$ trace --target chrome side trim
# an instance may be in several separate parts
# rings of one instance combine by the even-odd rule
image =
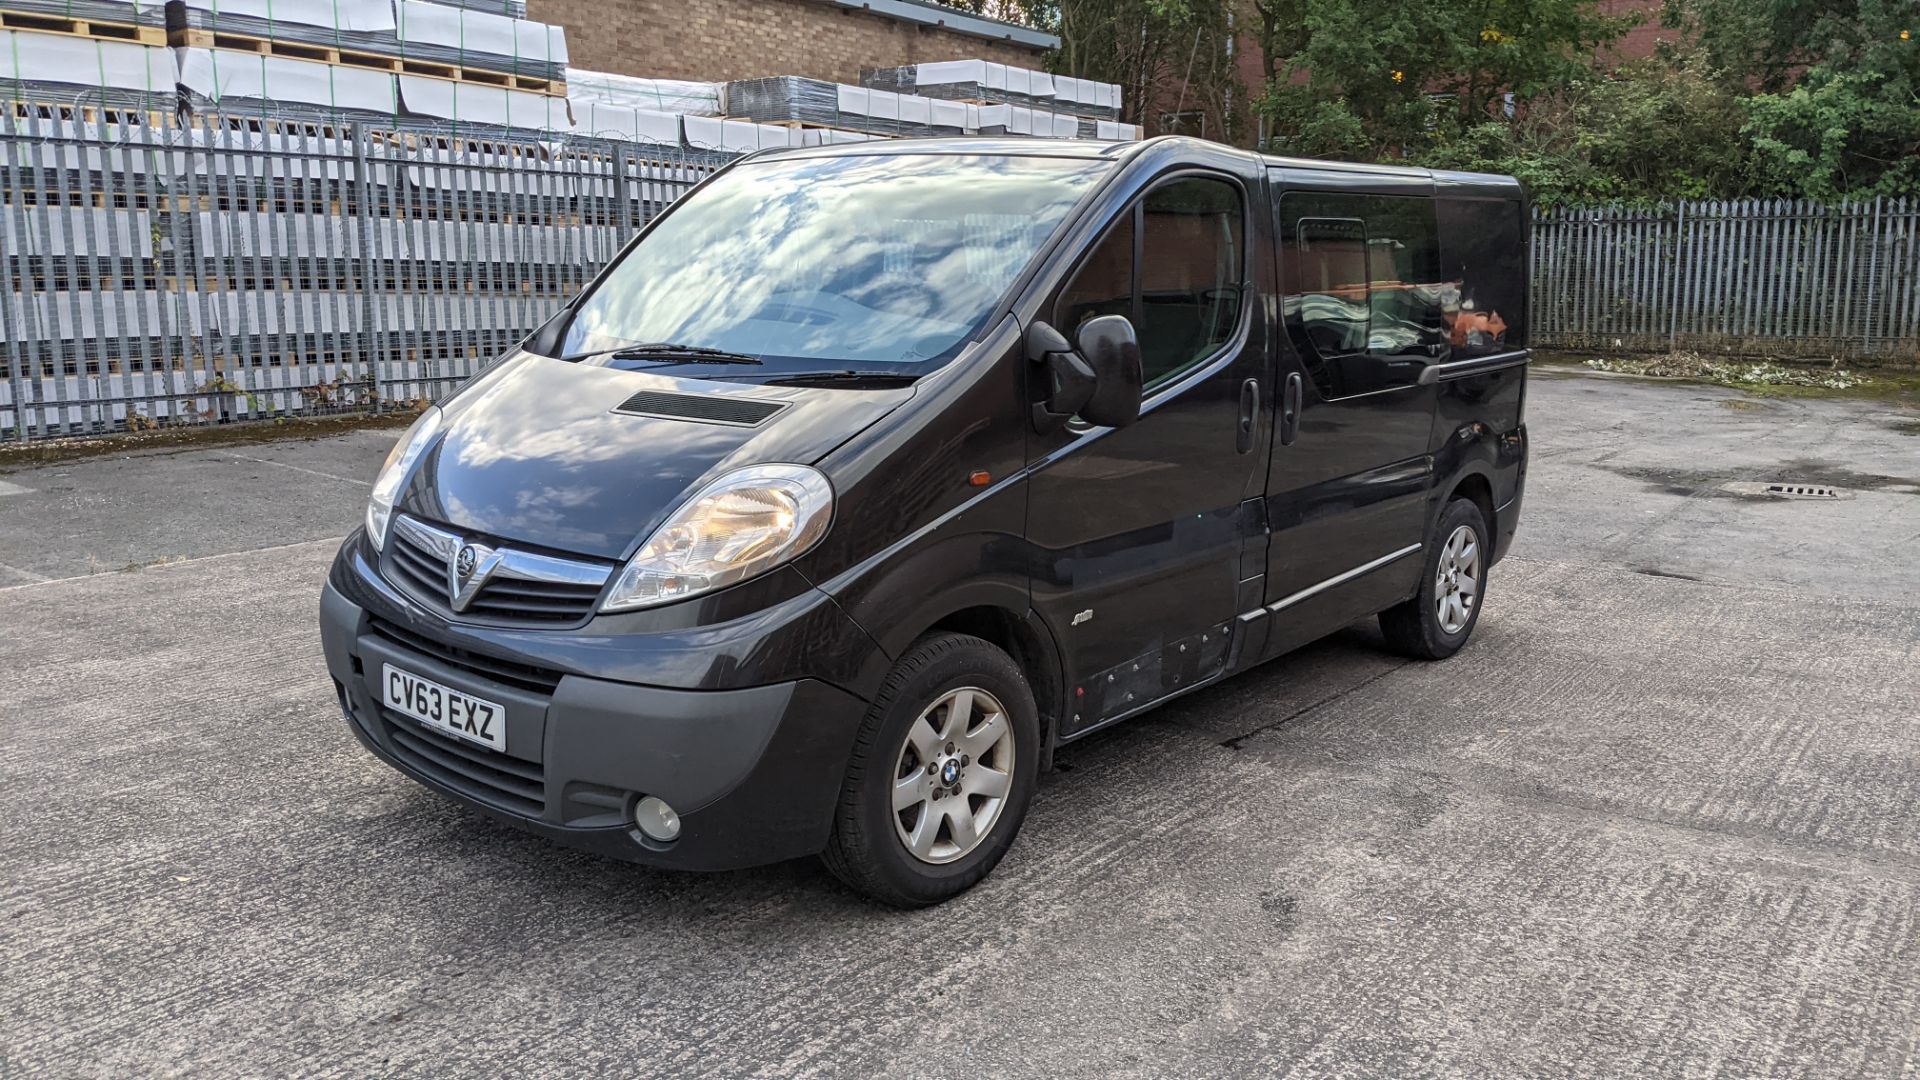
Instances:
[[[1528,364],[1531,356],[1529,349],[1430,365],[1423,369],[1417,381],[1420,386],[1497,371]]]
[[[1392,563],[1421,549],[1422,545],[1413,544],[1327,579],[1301,590],[1267,606],[1266,610],[1277,613],[1323,592]]]

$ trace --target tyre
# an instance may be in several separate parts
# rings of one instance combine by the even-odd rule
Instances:
[[[1011,845],[1027,811],[1037,779],[1040,725],[1032,692],[1021,670],[1007,654],[980,638],[945,632],[920,639],[899,659],[867,713],[853,749],[831,839],[821,858],[831,872],[852,888],[880,902],[908,909],[936,904],[969,889],[989,873]]]
[[[1488,523],[1479,507],[1468,498],[1449,501],[1441,514],[1428,547],[1420,589],[1414,598],[1380,613],[1379,622],[1390,649],[1419,659],[1438,660],[1451,656],[1466,643],[1476,623],[1484,599],[1490,544]]]

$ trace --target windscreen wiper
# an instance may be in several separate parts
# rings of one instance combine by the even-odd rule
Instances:
[[[665,342],[635,344],[615,350],[606,355],[615,360],[677,360],[684,363],[737,364],[759,365],[765,363],[756,357],[701,346],[683,345]]]
[[[777,375],[768,380],[768,384],[805,386],[809,385],[860,384],[875,388],[908,385],[918,380],[918,375],[896,372],[868,370],[830,370]]]

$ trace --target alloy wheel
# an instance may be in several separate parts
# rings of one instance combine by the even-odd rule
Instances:
[[[891,806],[897,834],[907,851],[921,861],[934,864],[950,863],[973,851],[992,830],[1006,804],[1012,783],[1015,742],[1006,711],[995,696],[975,686],[949,691],[922,712],[909,729],[897,757]]]

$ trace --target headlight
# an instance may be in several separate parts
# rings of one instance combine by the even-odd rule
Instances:
[[[668,603],[740,582],[805,553],[826,531],[831,520],[832,490],[825,476],[811,467],[785,464],[747,467],[729,474],[701,489],[654,532],[622,571],[601,610],[622,611]]]
[[[437,406],[428,408],[410,427],[393,448],[378,473],[366,512],[366,529],[376,548],[382,548],[395,501],[402,485],[420,456],[441,426],[442,412]]]

